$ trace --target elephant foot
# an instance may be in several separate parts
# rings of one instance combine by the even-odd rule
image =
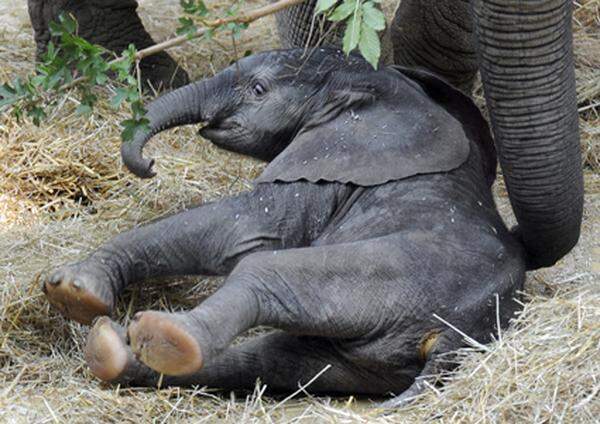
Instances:
[[[101,380],[109,382],[117,382],[122,380],[128,375],[131,368],[136,368],[137,364],[133,354],[126,342],[125,330],[121,326],[111,321],[107,316],[102,316],[96,320],[92,329],[88,336],[84,352],[85,359],[92,373]]]
[[[128,333],[130,344],[133,352],[139,360],[154,370],[167,375],[178,376],[191,374],[201,369],[203,365],[203,357],[201,348],[197,338],[193,335],[183,319],[174,314],[152,311],[136,313],[134,320],[129,326]]]
[[[114,296],[105,276],[102,272],[81,264],[74,264],[61,267],[49,275],[43,282],[42,288],[49,302],[53,306],[66,317],[85,325],[90,325],[97,316],[111,315],[113,308]]]

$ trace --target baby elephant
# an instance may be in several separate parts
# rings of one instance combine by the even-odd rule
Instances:
[[[107,242],[86,259],[51,272],[42,285],[50,303],[69,318],[88,325],[98,318],[89,336],[85,354],[92,372],[102,380],[140,386],[162,384],[175,385],[204,385],[227,389],[250,389],[258,377],[274,391],[292,391],[330,364],[330,368],[309,387],[312,392],[369,394],[416,393],[423,384],[414,378],[437,371],[440,355],[465,345],[459,330],[482,342],[490,341],[498,322],[504,328],[519,306],[514,298],[523,285],[526,264],[522,246],[508,231],[497,212],[490,189],[495,176],[495,152],[487,124],[470,99],[429,73],[397,67],[374,70],[362,59],[324,48],[308,53],[299,49],[272,51],[246,57],[210,79],[190,84],[157,99],[148,106],[150,130],[122,147],[125,165],[140,177],[152,177],[152,161],[142,157],[143,146],[155,133],[183,124],[204,123],[200,134],[221,147],[270,162],[252,191],[187,210],[124,233]],[[138,312],[127,329],[110,319],[115,300],[129,284],[157,277],[192,275],[228,275],[224,284],[211,296],[191,311],[172,313],[153,311]],[[274,326],[274,331],[231,346],[236,336],[256,326]]]

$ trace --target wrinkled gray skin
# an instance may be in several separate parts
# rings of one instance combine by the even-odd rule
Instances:
[[[43,282],[52,303],[52,290],[73,283],[111,305],[127,285],[157,277],[186,274],[228,275],[222,287],[193,310],[163,316],[180,324],[201,345],[204,367],[190,375],[165,377],[162,384],[183,385],[195,384],[230,389],[252,389],[257,377],[272,390],[292,391],[331,363],[332,367],[310,386],[310,392],[384,394],[405,392],[411,396],[422,388],[415,378],[438,370],[437,356],[463,346],[463,337],[440,321],[436,315],[482,343],[496,333],[496,307],[503,328],[519,306],[514,300],[524,281],[526,255],[520,243],[506,229],[495,207],[490,189],[495,177],[496,158],[488,126],[470,99],[430,74],[399,68],[373,69],[359,57],[347,59],[339,52],[320,48],[308,58],[298,49],[263,53],[243,59],[212,78],[183,87],[161,97],[148,106],[151,130],[123,148],[124,161],[139,176],[151,176],[151,162],[139,155],[151,135],[168,128],[189,123],[206,123],[200,134],[223,148],[271,161],[253,190],[161,219],[113,238],[82,262],[57,269]],[[130,364],[115,382],[144,386],[157,384],[160,375],[145,364],[143,348],[127,347]],[[278,330],[231,347],[232,341],[241,333],[262,324]],[[402,161],[404,155],[411,159],[393,175],[385,164],[388,156]],[[322,160],[331,166],[311,166],[296,155],[305,153],[315,162]],[[114,324],[125,344],[125,329]],[[366,157],[370,167],[360,167]]]
[[[499,158],[519,227],[513,230],[526,246],[529,268],[550,266],[571,250],[578,241],[582,214],[583,192],[573,60],[571,22],[572,0],[402,0],[387,31],[384,44],[392,50],[388,56],[391,63],[430,70],[468,93],[477,70],[481,74]],[[47,23],[62,11],[72,12],[80,23],[80,33],[92,41],[119,52],[132,42],[140,49],[152,43],[135,12],[137,4],[134,0],[27,0],[39,53],[43,51],[49,38]],[[322,18],[312,19],[316,0],[308,0],[303,4],[284,10],[277,15],[278,27],[284,47],[301,47],[322,43],[340,45],[339,31],[331,29]],[[164,53],[144,59],[142,69],[145,78],[155,86],[178,86],[187,82],[187,75]]]

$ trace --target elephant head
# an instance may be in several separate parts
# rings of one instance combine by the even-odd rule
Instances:
[[[396,67],[375,71],[360,57],[346,57],[341,51],[333,49],[319,49],[306,57],[302,48],[261,53],[243,59],[211,78],[188,85],[158,98],[148,106],[149,131],[138,133],[133,141],[122,145],[122,157],[127,167],[138,176],[145,178],[153,176],[152,161],[141,156],[144,145],[157,132],[182,124],[203,123],[200,134],[220,147],[271,162],[256,182],[291,181],[306,180],[316,182],[321,180],[372,186],[418,174],[448,171],[456,168],[467,160],[470,150],[470,140],[475,140],[486,149],[485,171],[490,185],[494,175],[495,159],[487,125],[470,99],[430,74]]]
[[[283,150],[305,120],[312,103],[316,101],[319,83],[323,78],[322,73],[313,74],[306,71],[299,57],[294,57],[292,53],[272,52],[252,56],[241,60],[209,79],[202,80],[168,93],[149,104],[147,116],[150,122],[150,131],[136,135],[134,141],[122,144],[122,155],[125,165],[135,174],[143,178],[154,176],[151,170],[154,161],[142,158],[142,150],[146,142],[156,133],[180,125],[196,123],[206,124],[199,133],[223,148],[256,157],[263,160],[270,160]]]

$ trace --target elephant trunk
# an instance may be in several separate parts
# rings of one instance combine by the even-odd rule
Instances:
[[[500,161],[513,209],[519,224],[516,234],[524,244],[531,269],[552,265],[572,249],[579,239],[583,202],[583,183],[579,140],[571,25],[572,0],[475,0],[473,4],[480,68]]]
[[[149,121],[149,129],[145,131],[137,131],[133,140],[123,143],[121,147],[121,155],[124,163],[131,172],[141,178],[150,178],[156,174],[151,170],[155,160],[143,158],[142,152],[145,145],[151,137],[162,131],[176,126],[201,122],[205,120],[201,100],[207,98],[207,81],[202,81],[190,84],[170,92],[151,102],[147,107],[146,117]]]

